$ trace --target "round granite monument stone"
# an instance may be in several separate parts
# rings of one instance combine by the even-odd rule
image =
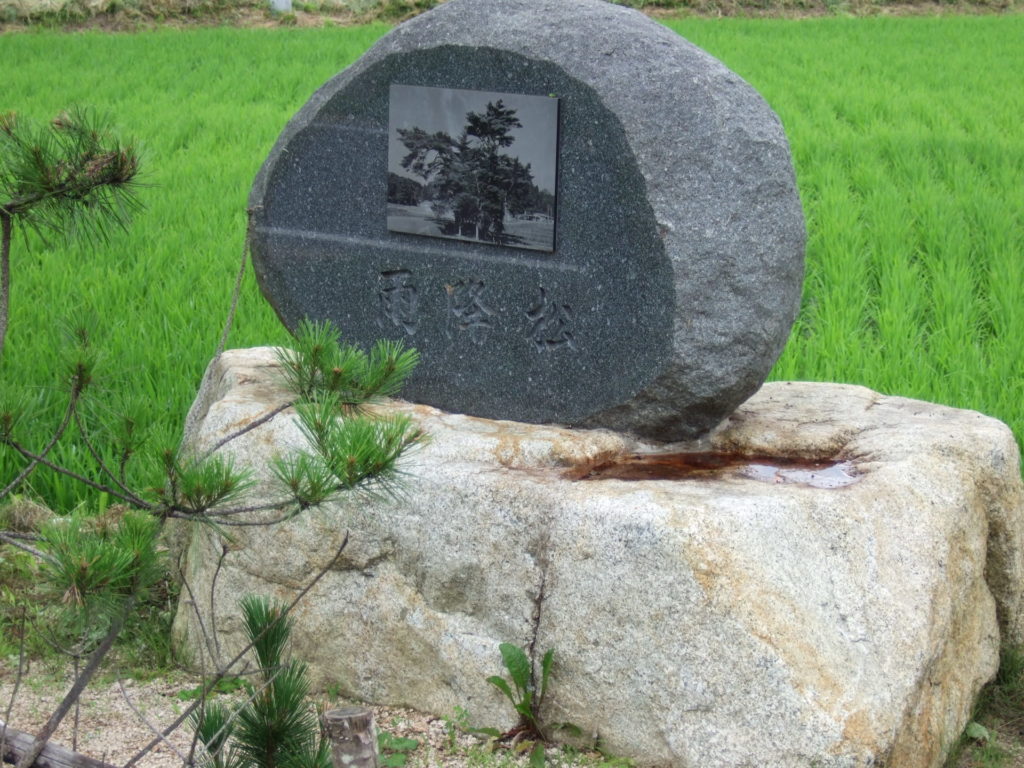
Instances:
[[[801,295],[805,230],[788,147],[779,119],[754,89],[708,54],[638,12],[597,0],[452,0],[392,30],[355,63],[324,85],[288,124],[257,177],[250,197],[252,257],[261,289],[290,330],[304,318],[334,321],[347,341],[368,344],[379,338],[401,339],[421,353],[421,362],[402,396],[454,412],[499,419],[611,428],[665,441],[693,438],[709,430],[761,386],[786,341]]]

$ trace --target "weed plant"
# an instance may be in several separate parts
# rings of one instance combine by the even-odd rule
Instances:
[[[409,761],[410,754],[415,751],[420,744],[419,740],[396,736],[384,730],[379,730],[377,736],[381,768],[405,768]]]
[[[499,648],[508,679],[501,676],[488,676],[487,681],[496,687],[509,701],[520,718],[516,730],[543,741],[546,737],[540,721],[540,711],[548,686],[554,655],[553,649],[549,649],[544,655],[541,664],[542,673],[539,688],[535,683],[532,665],[524,649],[509,643],[500,643]],[[502,735],[495,731],[494,736]]]

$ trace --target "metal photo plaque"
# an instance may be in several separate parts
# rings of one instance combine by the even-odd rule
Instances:
[[[558,129],[558,99],[554,97],[392,84],[389,99],[387,227],[390,231],[552,252],[554,248]]]

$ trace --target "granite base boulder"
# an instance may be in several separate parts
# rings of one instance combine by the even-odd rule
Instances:
[[[903,768],[936,768],[969,719],[975,695],[997,670],[999,645],[1023,640],[1021,607],[1024,566],[1024,501],[1017,446],[1004,424],[980,414],[833,384],[773,383],[765,386],[698,447],[728,453],[845,460],[853,483],[833,488],[724,470],[684,480],[577,480],[583,470],[635,452],[667,449],[608,431],[571,430],[462,416],[396,401],[381,407],[410,413],[430,435],[430,443],[407,458],[406,495],[390,503],[352,496],[272,527],[233,529],[230,543],[201,525],[190,531],[182,566],[198,605],[182,598],[175,625],[176,643],[200,661],[205,653],[196,616],[217,629],[225,651],[242,642],[237,600],[250,592],[291,599],[328,560],[347,531],[351,541],[338,562],[296,608],[295,656],[309,663],[315,686],[337,685],[353,698],[447,714],[464,706],[475,725],[511,726],[514,713],[484,678],[501,672],[498,643],[557,652],[545,719],[573,722],[608,750],[648,765],[694,768],[888,765]],[[186,447],[201,451],[286,402],[271,349],[229,351],[212,365],[190,416]],[[305,447],[292,411],[285,411],[218,449],[256,474],[260,496],[270,494],[270,457]],[[216,611],[208,602],[220,554],[229,548],[212,590]]]

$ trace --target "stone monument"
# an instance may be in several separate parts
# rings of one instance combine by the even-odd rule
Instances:
[[[367,345],[378,338],[400,339],[419,350],[422,362],[402,396],[453,412],[529,422],[607,427],[670,442],[707,432],[760,387],[781,351],[799,304],[803,267],[804,226],[787,143],[778,119],[756,91],[716,60],[638,12],[597,0],[453,0],[396,28],[349,68],[323,86],[288,124],[256,179],[251,195],[253,259],[261,289],[290,330],[304,318],[333,320],[347,340]]]
[[[290,601],[319,573],[323,577],[296,607],[295,649],[318,686],[337,685],[355,699],[448,714],[464,706],[477,726],[512,727],[516,715],[486,678],[500,673],[499,643],[556,653],[544,722],[574,722],[604,748],[648,766],[683,768],[891,766],[937,768],[969,718],[975,695],[997,669],[999,644],[1024,642],[1024,499],[1017,447],[1006,426],[978,414],[831,384],[762,383],[786,340],[801,293],[804,228],[787,146],[776,116],[750,87],[711,57],[634,11],[595,0],[452,0],[386,34],[365,56],[320,89],[288,125],[256,179],[251,198],[251,246],[260,286],[287,326],[330,318],[351,342],[404,339],[423,359],[400,401],[373,407],[406,413],[431,440],[408,460],[409,494],[391,503],[349,495],[277,525],[234,528],[230,546],[215,527],[197,525],[181,558],[190,588],[174,623],[178,642],[201,660],[206,629],[215,629],[227,650],[243,643],[236,598],[251,591]],[[184,450],[217,453],[252,471],[258,498],[273,498],[273,456],[309,449],[270,349],[232,350],[213,361],[187,421]]]

